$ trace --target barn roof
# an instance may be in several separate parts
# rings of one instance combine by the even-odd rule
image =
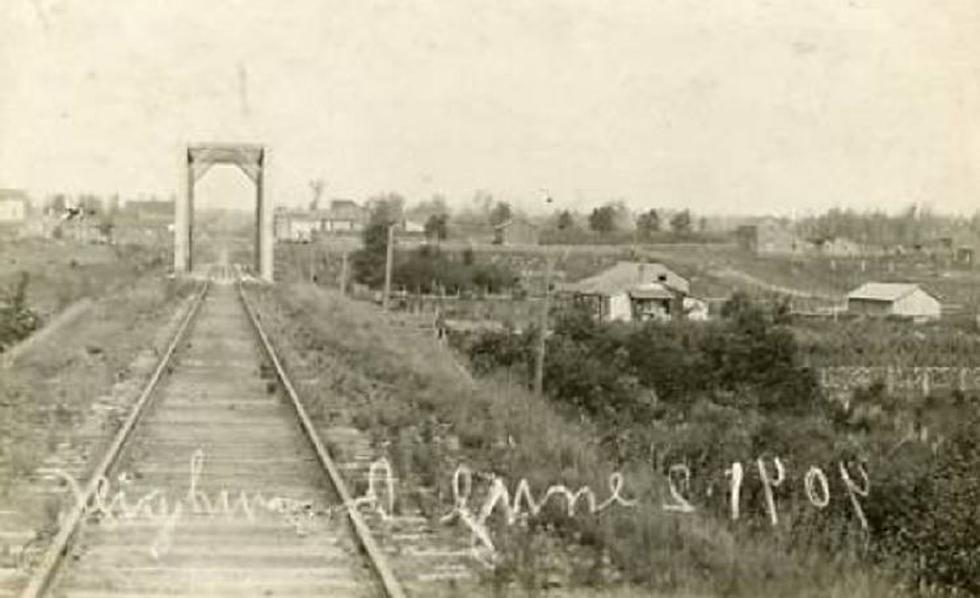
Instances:
[[[689,282],[672,271],[662,264],[625,261],[620,261],[612,267],[593,276],[576,282],[564,284],[559,287],[561,290],[590,295],[612,295],[633,290],[654,283],[660,283],[664,286],[685,293],[689,293]]]
[[[872,301],[893,302],[920,289],[919,285],[908,283],[892,283],[870,282],[862,285],[848,294],[848,299],[854,299]]]

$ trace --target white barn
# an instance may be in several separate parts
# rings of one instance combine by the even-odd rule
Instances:
[[[895,315],[909,317],[916,321],[923,321],[939,319],[941,314],[940,302],[917,285],[905,283],[890,283],[868,282],[850,292],[847,297],[849,312],[862,315],[879,316]]]

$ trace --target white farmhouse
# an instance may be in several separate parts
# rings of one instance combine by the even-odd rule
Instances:
[[[574,297],[576,301],[589,307],[598,321],[622,321],[669,320],[676,316],[683,316],[685,307],[682,301],[689,296],[689,282],[662,264],[622,261],[591,277],[575,282],[558,285],[558,290]]]
[[[882,316],[892,315],[908,317],[916,321],[923,321],[939,319],[941,312],[941,306],[938,300],[917,285],[905,283],[889,283],[869,282],[848,293],[848,311],[859,315]]]
[[[0,189],[0,224],[20,224],[25,221],[28,215],[29,200],[26,193],[20,190],[10,189]]]

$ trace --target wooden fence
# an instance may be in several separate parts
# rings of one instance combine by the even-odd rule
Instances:
[[[858,388],[869,386],[877,382],[881,382],[889,393],[908,394],[926,396],[935,391],[947,391],[958,390],[966,392],[980,390],[980,367],[948,367],[934,366],[912,367],[878,366],[837,366],[818,369],[819,382],[824,389],[835,395],[849,393]]]

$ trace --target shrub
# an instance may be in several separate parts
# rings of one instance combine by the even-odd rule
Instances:
[[[965,413],[936,451],[921,443],[907,443],[877,464],[875,500],[869,501],[867,513],[876,552],[880,558],[891,558],[902,564],[902,568],[917,584],[945,588],[955,588],[975,594],[980,593],[980,578],[975,574],[980,568],[980,481],[976,474],[980,467],[980,442],[976,434],[980,421],[980,415],[973,409]]]
[[[0,352],[4,351],[7,347],[28,336],[40,326],[40,320],[36,313],[27,306],[26,298],[30,275],[26,272],[21,272],[13,286],[0,299]]]

